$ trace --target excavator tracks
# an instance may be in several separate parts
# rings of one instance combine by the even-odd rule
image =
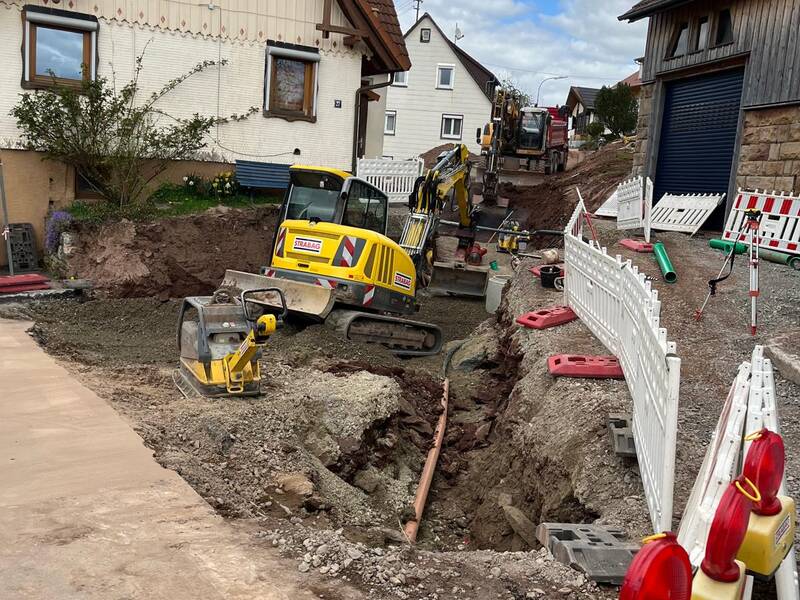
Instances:
[[[443,342],[442,330],[436,325],[389,316],[346,310],[333,310],[326,320],[326,325],[333,327],[347,340],[365,343],[376,343],[387,347],[393,354],[403,357],[411,357],[437,355],[441,350]]]

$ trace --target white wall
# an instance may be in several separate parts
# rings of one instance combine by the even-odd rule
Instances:
[[[405,38],[412,64],[408,77],[408,87],[391,86],[388,93],[387,110],[397,110],[397,127],[395,136],[385,135],[383,153],[396,159],[403,159],[415,157],[439,145],[460,141],[441,138],[442,114],[459,114],[464,116],[461,143],[466,144],[472,153],[480,154],[480,147],[476,142],[476,129],[485,125],[491,118],[491,103],[430,20],[426,18]],[[454,90],[436,89],[438,64],[455,65]],[[420,43],[420,28],[432,29],[430,43]]]
[[[384,117],[387,105],[388,88],[380,88],[374,91],[381,97],[378,101],[369,102],[368,111],[368,119],[365,150],[364,158],[372,159],[382,157],[384,153]],[[370,78],[370,85],[388,82],[389,75],[381,75]]]
[[[205,38],[186,33],[150,29],[101,19],[98,37],[99,75],[124,83],[132,77],[135,59],[147,45],[140,85],[141,97],[145,98],[171,79],[184,73],[203,60],[226,59],[230,62],[219,71],[214,68],[192,77],[159,103],[159,107],[177,118],[196,114],[225,116],[244,113],[253,105],[260,111],[243,122],[221,126],[218,133],[219,144],[209,139],[208,158],[229,161],[239,158],[266,162],[293,163],[313,163],[350,170],[355,93],[360,84],[362,52],[341,48],[320,51],[317,123],[293,122],[262,116],[266,47],[264,43]],[[0,5],[0,94],[0,147],[14,147],[19,140],[19,133],[8,112],[18,100],[22,70],[21,46],[22,28],[19,8]],[[298,147],[302,155],[295,157],[291,152]],[[342,108],[335,108],[335,100],[341,100]]]

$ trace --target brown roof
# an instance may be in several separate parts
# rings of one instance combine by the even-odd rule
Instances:
[[[374,16],[378,19],[380,26],[386,34],[389,42],[398,58],[398,63],[405,65],[404,70],[408,70],[411,65],[409,55],[405,43],[405,41],[395,8],[393,0],[366,0]]]
[[[628,11],[624,14],[618,17],[621,20],[628,20],[632,22],[681,4],[686,4],[693,0],[642,0],[637,3]]]
[[[640,77],[640,71],[638,70],[621,81],[620,83],[626,84],[632,88],[636,88],[642,86],[642,81]]]
[[[425,18],[429,19],[440,34],[446,41],[464,67],[479,87],[489,100],[493,100],[494,96],[494,90],[499,81],[495,75],[453,42],[444,33],[429,13],[425,12],[417,22],[413,24],[405,34],[404,38],[408,36]]]

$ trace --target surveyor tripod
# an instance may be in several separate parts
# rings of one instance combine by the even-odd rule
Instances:
[[[709,291],[701,308],[696,311],[695,316],[696,320],[700,320],[711,298],[716,295],[718,284],[729,278],[733,271],[738,242],[744,234],[748,243],[750,281],[749,295],[751,302],[751,333],[754,337],[757,333],[758,319],[758,299],[760,295],[759,282],[760,245],[760,228],[762,216],[762,211],[755,209],[748,209],[745,213],[745,217],[717,278],[708,281]],[[728,272],[724,275],[726,268]]]

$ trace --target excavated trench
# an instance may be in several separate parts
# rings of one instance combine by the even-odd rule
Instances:
[[[143,299],[42,303],[31,308],[29,314],[36,322],[33,333],[48,351],[73,361],[82,378],[129,418],[163,465],[180,473],[221,515],[234,518],[312,518],[319,527],[344,527],[357,540],[375,526],[394,531],[414,513],[409,510],[441,410],[443,357],[399,361],[380,348],[343,344],[324,326],[278,333],[264,352],[263,367],[269,378],[263,399],[186,400],[172,388],[171,371],[175,363],[173,334],[178,302]],[[435,298],[426,310],[449,322],[450,410],[445,440],[419,540],[422,546],[433,550],[474,549],[521,550],[529,547],[512,528],[502,506],[515,506],[535,524],[543,520],[586,523],[598,515],[579,500],[570,476],[570,462],[537,450],[540,440],[519,430],[520,423],[535,421],[538,408],[520,384],[528,360],[508,319],[481,321],[480,304],[449,298]],[[536,396],[546,397],[553,382],[541,382]],[[296,490],[279,482],[287,474],[295,477]],[[451,316],[461,314],[461,330],[453,330]],[[372,536],[370,541],[380,544],[390,539]]]

